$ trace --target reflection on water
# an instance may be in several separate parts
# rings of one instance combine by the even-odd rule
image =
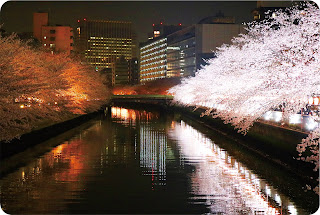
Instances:
[[[297,210],[292,202],[287,198],[279,193],[271,186],[266,183],[265,180],[261,180],[253,173],[242,164],[228,154],[228,152],[222,149],[195,129],[181,121],[181,124],[176,124],[175,128],[170,133],[170,137],[176,139],[181,153],[181,157],[184,162],[196,166],[196,171],[191,175],[193,191],[195,195],[194,199],[202,198],[206,200],[206,204],[210,207],[212,213],[236,214],[240,213],[251,214],[283,214],[287,212],[291,214],[297,214]]]
[[[140,167],[145,168],[141,171],[143,175],[150,175],[152,182],[152,190],[154,185],[165,185],[166,175],[166,165],[165,163],[166,159],[167,137],[164,129],[155,129],[154,126],[149,123],[150,120],[156,120],[159,118],[159,114],[145,111],[140,111],[118,107],[112,107],[111,112],[112,118],[121,120],[116,122],[126,125],[130,125],[134,127],[136,125],[136,121],[140,122],[143,121],[144,123],[139,123],[140,157]],[[135,139],[135,152],[137,149],[137,142]]]
[[[155,112],[151,112],[143,110],[138,111],[138,110],[122,108],[120,107],[111,107],[111,117],[115,119],[120,119],[122,124],[126,125],[130,125],[135,126],[137,121],[140,122],[142,121],[147,123],[151,120],[157,120],[159,117],[159,113]]]
[[[166,135],[164,131],[157,131],[153,130],[151,126],[145,125],[140,127],[140,167],[147,168],[143,172],[144,175],[152,175],[152,181],[155,181],[159,185],[165,185],[166,177],[166,166],[165,162],[166,158],[166,144],[167,140]]]
[[[307,214],[291,200],[253,172],[235,158],[204,135],[183,121],[175,121],[174,116],[156,111],[137,110],[113,107],[110,116],[97,121],[88,129],[84,129],[76,136],[65,141],[50,151],[37,158],[32,159],[22,167],[1,178],[1,206],[8,213],[160,213],[180,213],[247,214]]]

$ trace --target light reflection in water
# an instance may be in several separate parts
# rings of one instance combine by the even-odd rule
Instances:
[[[9,210],[10,213],[21,213],[26,214],[26,212],[33,213],[57,213],[64,210],[65,206],[65,199],[76,203],[82,199],[77,193],[84,191],[85,177],[82,176],[83,172],[90,170],[86,155],[95,149],[88,145],[83,143],[82,138],[86,136],[91,130],[96,130],[100,127],[98,124],[82,132],[79,138],[72,139],[69,141],[62,142],[62,144],[55,147],[49,152],[36,159],[27,165],[10,174],[1,180],[1,206],[4,211]]]
[[[292,202],[285,197],[281,195],[271,186],[267,184],[264,180],[260,180],[252,171],[248,169],[242,164],[238,162],[224,150],[203,135],[192,127],[181,121],[181,124],[176,123],[174,127],[169,133],[171,138],[176,139],[180,148],[181,158],[185,165],[192,165],[197,166],[191,177],[193,185],[193,191],[195,196],[192,200],[202,199],[206,200],[206,203],[213,213],[238,214],[236,213],[263,214],[285,214],[289,212],[289,214],[297,214],[297,210]]]
[[[120,107],[111,107],[111,117],[113,118],[122,120],[122,124],[127,125],[136,125],[136,121],[147,121],[147,122],[151,120],[157,119],[159,118],[159,114],[155,112],[156,113],[145,111],[141,111],[132,109],[128,109]]]
[[[140,156],[140,167],[143,168],[142,174],[146,176],[151,176],[152,184],[152,191],[155,185],[158,186],[166,186],[166,160],[167,138],[166,134],[164,129],[157,129],[153,126],[148,123],[150,120],[154,120],[159,118],[159,114],[145,111],[138,111],[133,109],[129,109],[118,107],[111,107],[111,117],[115,119],[121,119],[120,123],[126,125],[130,124],[136,126],[138,120],[139,122],[140,148],[140,152],[138,152]],[[137,149],[136,145],[137,141],[135,139],[135,151],[137,154]]]
[[[146,184],[146,189],[157,196],[162,192],[163,198],[174,204],[182,197],[176,194],[187,188],[178,184],[184,176],[190,178],[192,191],[189,199],[191,207],[195,208],[195,204],[203,203],[214,213],[235,214],[299,214],[294,204],[250,170],[205,136],[184,122],[178,123],[169,119],[165,125],[159,122],[160,114],[156,112],[151,112],[113,107],[110,112],[114,122],[108,121],[99,121],[89,128],[84,130],[76,137],[65,142],[13,173],[2,181],[7,185],[2,191],[2,207],[6,208],[6,206],[14,208],[13,212],[29,211],[35,213],[59,213],[69,207],[70,201],[77,207],[96,209],[96,212],[108,211],[108,207],[116,206],[113,202],[108,205],[109,197],[117,195],[124,201],[132,201],[134,205],[138,203],[130,195],[126,197],[118,190],[125,186],[126,193],[129,189],[140,202],[142,198],[142,208],[151,195],[147,191],[141,192],[143,186],[139,185],[126,187],[126,185],[141,178],[150,180],[151,184]],[[100,191],[101,198],[92,200],[87,194],[89,180],[95,185],[91,190]],[[191,174],[187,171],[186,175],[180,174],[187,165],[195,166]],[[172,190],[173,181],[178,182],[176,187]],[[166,206],[159,203],[158,210]],[[155,199],[150,198],[150,202],[156,203]],[[189,190],[182,194],[189,196]],[[186,209],[180,206],[177,211]],[[166,129],[170,129],[169,135]],[[129,169],[132,173],[126,173]],[[135,178],[135,174],[140,176]],[[124,209],[122,204],[120,209]]]
[[[167,141],[166,134],[162,131],[157,131],[153,129],[147,124],[145,124],[140,126],[140,167],[148,169],[142,173],[145,175],[151,175],[153,184],[160,185],[165,185],[166,177],[166,150],[167,146],[166,145]]]

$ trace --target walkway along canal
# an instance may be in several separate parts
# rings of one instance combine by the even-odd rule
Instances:
[[[3,210],[9,214],[18,213],[22,214],[39,213],[89,214],[102,213],[143,213],[147,214],[154,213],[162,214],[166,213],[201,214],[205,213],[240,214],[310,214],[318,209],[319,196],[309,189],[308,182],[299,176],[249,150],[228,137],[176,112],[154,107],[145,109],[112,106],[106,115],[101,115],[76,128],[4,160],[1,166],[1,205]]]

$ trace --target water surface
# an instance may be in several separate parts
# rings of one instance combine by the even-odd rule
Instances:
[[[1,205],[3,210],[9,214],[60,213],[92,214],[123,213],[127,214],[138,213],[148,214],[153,213],[162,214],[166,213],[201,214],[207,213],[214,214],[307,214],[319,199],[304,187],[305,183],[280,169],[250,154],[226,138],[211,131],[209,135],[191,120],[182,119],[180,115],[157,110],[138,110],[113,107],[109,116],[102,116],[89,122],[70,137],[57,137],[44,143],[47,152],[34,154],[41,146],[36,147],[15,157],[4,161],[1,170],[6,170],[1,179]],[[18,159],[20,165],[11,165]],[[257,166],[249,165],[253,159]],[[224,145],[228,145],[230,149],[226,150]]]

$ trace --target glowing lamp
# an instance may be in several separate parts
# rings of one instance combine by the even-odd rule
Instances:
[[[315,97],[313,100],[314,105],[319,105],[319,97]]]
[[[308,103],[309,101],[309,105],[312,105],[313,103],[313,99],[314,98],[310,97]]]
[[[86,18],[84,18],[84,21],[86,21]]]
[[[179,23],[179,27],[180,26],[183,24]]]
[[[77,20],[78,24],[80,21],[81,20]]]
[[[152,26],[155,26],[155,24],[152,24]]]
[[[160,24],[162,25],[164,23],[161,22]]]

